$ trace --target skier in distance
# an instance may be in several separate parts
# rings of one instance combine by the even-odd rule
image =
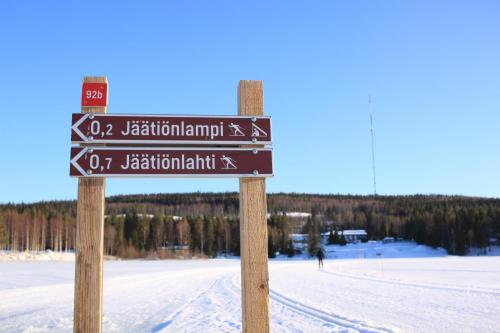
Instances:
[[[322,248],[320,247],[317,252],[316,255],[316,256],[318,259],[318,268],[323,268],[323,260],[325,256],[325,255]]]

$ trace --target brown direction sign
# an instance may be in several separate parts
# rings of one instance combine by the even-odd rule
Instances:
[[[72,117],[72,132],[71,139],[73,143],[119,143],[183,144],[271,144],[271,117],[225,116],[195,116],[173,115],[137,115],[115,114],[96,114],[74,113]]]
[[[71,147],[70,175],[77,177],[87,176],[100,177],[122,177],[126,176],[149,177],[191,177],[195,176],[206,177],[273,177],[272,148],[260,148],[256,149],[248,148],[131,148],[105,147]]]

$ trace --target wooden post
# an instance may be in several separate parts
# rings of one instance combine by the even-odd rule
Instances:
[[[243,333],[266,333],[270,332],[269,315],[269,286],[268,261],[267,214],[267,208],[265,182],[265,178],[257,177],[240,178],[239,185],[240,192],[239,201],[240,209],[241,271],[242,301],[242,313]],[[263,116],[263,98],[262,81],[240,81],[238,91],[238,114],[242,116]]]
[[[105,198],[105,177],[81,177],[78,181],[78,192],[76,234],[75,285],[74,300],[74,333],[100,333],[102,329],[102,296],[103,242]],[[81,113],[106,113],[107,107],[82,107]],[[83,83],[107,83],[107,77],[85,77]]]

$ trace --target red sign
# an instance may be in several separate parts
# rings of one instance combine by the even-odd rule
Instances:
[[[74,113],[72,117],[72,134],[71,139],[73,143],[144,143],[155,144],[271,144],[271,117],[225,116],[195,116],[173,115],[136,115],[114,114],[96,114]]]
[[[82,96],[81,107],[103,107],[107,106],[107,83],[83,83],[82,92]]]
[[[71,152],[70,175],[78,177],[84,176],[111,177],[129,176],[146,177],[154,176],[161,177],[203,176],[208,177],[273,177],[272,149],[230,148],[223,149],[219,148],[145,148],[91,147],[72,147]]]

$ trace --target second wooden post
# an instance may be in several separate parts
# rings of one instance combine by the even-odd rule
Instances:
[[[103,243],[105,197],[105,177],[83,177],[78,179],[78,191],[76,233],[75,283],[74,302],[74,333],[100,333],[102,329],[102,295]],[[108,110],[106,106],[88,107],[82,105],[82,113],[104,113]],[[107,79],[103,77],[84,77],[84,83],[96,83],[107,84]],[[107,101],[107,96],[103,99]]]
[[[269,289],[268,256],[267,213],[265,178],[259,177],[240,178],[239,187],[241,258],[242,315],[243,333],[266,333],[270,331],[269,316]],[[238,89],[238,115],[243,116],[263,116],[263,96],[262,81],[240,81]]]

